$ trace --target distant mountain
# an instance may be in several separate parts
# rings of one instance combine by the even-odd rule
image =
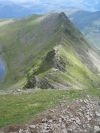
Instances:
[[[94,12],[80,11],[78,11],[70,15],[69,16],[70,19],[75,25],[83,34],[88,40],[100,48],[100,11]]]
[[[12,4],[2,4],[2,7],[0,4],[0,18],[17,18],[24,17],[31,14],[42,14],[47,13],[54,10],[55,9],[57,8],[52,8],[51,6],[47,7],[49,6],[38,4],[34,4],[30,6],[32,7],[28,6],[30,7],[26,6],[28,7],[24,6],[26,5],[24,2],[25,5],[14,4],[10,3]]]
[[[99,87],[100,75],[100,51],[93,45],[88,42],[80,32],[69,20],[64,13],[51,13],[53,14],[41,15],[31,15],[23,19],[11,20],[0,22],[1,27],[0,28],[0,45],[2,48],[1,55],[5,62],[7,67],[6,75],[2,84],[0,87],[9,89],[22,88],[22,87],[27,88],[34,88],[36,87],[44,89],[52,88],[55,89],[68,89],[75,88],[73,89],[88,88]]]
[[[45,0],[39,0],[39,4],[42,4],[40,5],[44,4],[48,6],[49,7],[51,5],[55,7],[57,8],[55,9],[68,9],[68,8],[81,10],[96,11],[100,9],[100,0],[82,0],[78,1],[74,0],[66,0],[68,1],[64,0],[52,0],[54,1],[48,0],[49,1]]]
[[[17,18],[29,15],[30,13],[31,15],[31,11],[26,8],[19,5],[13,4],[5,4],[1,6],[0,7],[0,18]]]
[[[32,2],[33,1],[27,2],[20,2],[4,1],[0,1],[0,18],[15,18],[24,17],[31,14],[43,14],[57,11],[62,10],[70,9],[79,10],[96,11],[100,9],[100,1],[98,0],[99,1],[91,0],[93,1],[87,0],[88,1],[84,0],[79,1],[69,0],[60,0],[62,1],[58,0],[50,1],[51,0],[46,1],[48,0],[38,0],[40,1]]]

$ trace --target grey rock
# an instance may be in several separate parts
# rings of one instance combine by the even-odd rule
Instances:
[[[53,113],[56,111],[51,109],[50,108],[50,112],[54,112]]]
[[[100,127],[96,126],[94,126],[94,133],[100,133]]]
[[[96,112],[96,116],[99,117],[100,117],[100,113],[98,112]]]
[[[46,123],[47,121],[46,117],[44,120],[43,118],[41,122],[43,123]]]
[[[62,133],[68,133],[66,129],[64,129],[63,128]]]
[[[52,118],[53,121],[57,121],[58,120],[55,116],[53,117]]]
[[[19,133],[16,131],[14,132],[9,132],[12,133]],[[0,132],[3,133],[5,132]]]
[[[48,119],[48,123],[52,123],[53,122],[51,118],[49,121]]]
[[[100,106],[100,102],[98,102],[98,106]]]
[[[17,89],[17,92],[21,92],[21,89]]]
[[[59,123],[63,122],[62,121],[61,117],[60,119],[59,117]]]
[[[25,132],[23,133],[29,133],[31,132],[27,129],[23,131]]]
[[[79,118],[77,116],[76,121],[76,123],[79,125],[81,125],[81,122]]]
[[[62,124],[62,129],[65,129],[66,128],[65,124]]]
[[[100,126],[100,121],[98,121],[98,126]]]
[[[35,125],[31,125],[30,124],[29,128],[33,129],[37,127]]]
[[[84,101],[85,104],[88,104],[89,102],[86,98]]]
[[[21,129],[20,128],[19,133],[23,133],[23,130]]]
[[[67,129],[68,132],[72,132],[73,130],[70,128]]]

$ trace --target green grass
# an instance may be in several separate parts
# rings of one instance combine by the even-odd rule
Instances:
[[[90,71],[80,60],[81,59],[77,58],[73,52],[74,51],[70,48],[72,47],[68,47],[67,45],[65,46],[60,47],[60,54],[66,57],[70,63],[69,66],[67,63],[67,66],[66,66],[68,70],[67,74],[65,75],[61,74],[62,77],[63,75],[64,79],[65,79],[71,83],[78,86],[82,88],[91,88],[96,85],[97,85],[99,81],[99,77],[95,74]]]
[[[52,74],[52,78],[56,80],[57,82],[62,84],[64,83],[63,79],[68,82],[81,88],[91,88],[97,85],[99,80],[99,77],[86,67],[86,63],[83,63],[80,58],[76,55],[78,47],[79,47],[84,54],[84,52],[87,48],[88,43],[81,36],[79,32],[73,27],[69,21],[64,24],[62,19],[54,14],[56,19],[56,20],[51,18],[50,23],[48,22],[50,16],[46,19],[44,21],[40,22],[42,15],[33,15],[27,18],[21,19],[22,20],[17,20],[10,24],[3,26],[1,26],[0,31],[0,44],[2,48],[1,55],[4,60],[7,67],[7,72],[4,79],[3,83],[0,85],[0,89],[12,89],[23,88],[23,87],[27,81],[27,75],[36,75],[42,78],[46,77],[47,73],[52,69],[53,65],[54,55],[53,51],[54,46],[58,46],[59,48],[60,56],[63,56],[68,59],[68,60],[70,64],[67,63],[65,58],[66,66],[68,72],[64,74],[65,73],[54,73]],[[50,57],[48,57],[47,62],[43,61],[46,56],[49,51]],[[95,59],[98,56],[94,55]],[[11,23],[8,20],[7,23]],[[61,47],[59,47],[59,44],[61,44]],[[91,51],[93,50],[90,47]],[[58,61],[62,63],[60,60]]]
[[[12,19],[7,19],[9,20],[0,21],[0,27],[3,26],[4,26],[13,22],[15,21]]]
[[[36,117],[36,113],[37,114],[45,110],[46,109],[58,104],[63,101],[69,100],[70,101],[74,100],[78,98],[86,98],[87,95],[96,96],[96,97],[100,96],[100,91],[99,89],[95,89],[79,90],[75,90],[71,89],[73,90],[43,90],[37,91],[33,93],[24,94],[12,95],[13,94],[5,95],[1,95],[0,98],[0,128],[5,126],[7,125],[20,123],[24,123]]]
[[[34,15],[30,17],[31,18],[20,20],[21,21],[16,21],[10,25],[6,25],[6,29],[5,27],[2,27],[0,34],[1,42],[2,46],[2,50],[1,55],[3,58],[7,67],[7,72],[3,82],[0,86],[0,89],[16,88],[17,86],[17,88],[21,87],[20,83],[22,82],[26,83],[25,78],[30,71],[34,70],[34,66],[37,67],[38,63],[41,62],[42,62],[42,57],[44,57],[56,44],[58,40],[58,36],[59,36],[61,32],[61,28],[59,27],[57,31],[53,31],[54,29],[51,30],[56,33],[53,34],[53,33],[45,37],[44,33],[46,32],[44,31],[49,29],[44,29],[42,25],[40,24],[39,23],[39,19],[41,19],[42,15]],[[16,87],[12,87],[13,86],[17,83],[17,85]],[[40,74],[41,76],[45,75],[45,71],[44,74]],[[41,69],[40,71],[42,72]]]

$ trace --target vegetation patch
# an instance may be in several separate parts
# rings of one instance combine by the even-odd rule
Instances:
[[[31,119],[35,118],[37,115],[39,113],[46,109],[56,105],[64,101],[69,100],[71,101],[77,99],[81,98],[85,98],[88,95],[96,97],[100,96],[100,89],[98,89],[92,88],[94,89],[78,90],[72,90],[74,89],[68,90],[42,90],[34,92],[23,94],[19,94],[15,95],[13,94],[1,95],[0,98],[0,128],[8,125],[20,123],[24,123]]]

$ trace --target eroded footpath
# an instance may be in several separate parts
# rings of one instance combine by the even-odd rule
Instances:
[[[9,126],[6,127],[1,129],[0,132],[1,133],[100,133],[100,103],[100,99],[96,98],[94,98],[88,95],[86,99],[78,99],[74,101],[71,102],[65,101],[61,103],[57,106],[51,108],[39,114],[37,119],[33,119],[33,120],[25,124],[21,124]]]

